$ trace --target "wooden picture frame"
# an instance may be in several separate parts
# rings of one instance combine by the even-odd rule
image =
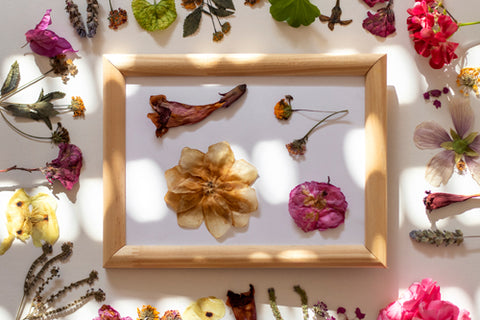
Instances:
[[[160,268],[183,267],[191,268],[230,267],[386,267],[387,229],[387,155],[386,118],[387,114],[386,71],[386,54],[360,54],[340,56],[316,54],[269,54],[263,55],[221,54],[217,55],[201,54],[185,55],[167,54],[163,55],[105,55],[103,59],[104,114],[103,143],[104,222],[103,231],[103,267],[108,268]],[[199,76],[248,76],[362,76],[365,81],[365,237],[363,245],[315,245],[311,246],[283,245],[188,246],[154,245],[127,245],[126,240],[125,126],[126,77]]]

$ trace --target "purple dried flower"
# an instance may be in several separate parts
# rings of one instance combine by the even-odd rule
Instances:
[[[391,2],[384,8],[378,9],[376,14],[372,14],[371,12],[367,12],[368,17],[364,20],[362,25],[364,29],[375,35],[382,37],[386,37],[396,31],[395,24],[395,16],[393,11],[391,8]]]
[[[316,230],[324,230],[337,227],[344,222],[345,214],[348,205],[344,195],[339,188],[329,183],[321,183],[312,181],[310,182],[305,182],[295,187],[290,193],[290,197],[288,206],[289,212],[297,225],[305,232]]]
[[[433,103],[433,104],[437,109],[441,107],[441,102],[437,99],[435,99]]]
[[[442,91],[438,89],[434,89],[430,91],[430,95],[434,97],[440,97],[442,93]]]
[[[132,320],[129,316],[125,317],[121,317],[119,313],[114,308],[109,305],[104,305],[100,306],[102,307],[98,310],[99,317],[94,318],[93,320]]]
[[[60,181],[67,190],[71,190],[74,185],[78,182],[83,159],[81,150],[76,146],[72,144],[61,143],[59,146],[59,152],[58,157],[41,169],[42,172],[50,183],[52,183],[56,180]]]
[[[355,310],[356,317],[360,320],[365,318],[365,314],[361,312],[360,308],[357,307]]]
[[[346,309],[343,307],[338,307],[337,309],[337,313],[340,314],[344,314],[346,313]]]
[[[423,96],[425,100],[428,100],[430,97],[430,92],[428,91],[424,93],[423,92]]]
[[[451,90],[447,87],[444,87],[442,90],[444,94],[448,94],[450,91]]]

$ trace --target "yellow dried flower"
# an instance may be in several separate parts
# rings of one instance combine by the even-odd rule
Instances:
[[[479,78],[479,74],[480,68],[466,67],[468,68],[462,68],[460,72],[457,77],[457,81],[456,82],[458,87],[464,87],[459,91],[466,96],[468,96],[470,91],[473,91],[478,97],[479,93],[478,86]]]
[[[146,305],[144,305],[141,310],[138,307],[137,310],[138,316],[137,320],[159,320],[159,313],[156,308],[150,305],[144,306]]]
[[[78,96],[76,97],[72,97],[70,108],[73,112],[73,117],[80,117],[85,115],[85,111],[86,109],[82,99],[80,99],[82,98]]]

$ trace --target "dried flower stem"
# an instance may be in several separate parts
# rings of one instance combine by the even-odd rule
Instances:
[[[21,135],[25,136],[25,137],[34,139],[43,140],[52,140],[52,137],[42,137],[29,134],[21,130],[11,123],[4,114],[3,112],[4,111],[0,109],[0,114],[7,124],[15,131]]]
[[[295,285],[297,286],[294,286],[294,291],[300,295],[302,308],[303,316],[304,320],[308,320],[309,319],[308,306],[308,298],[306,293],[304,289],[302,289],[299,285]]]
[[[12,91],[2,96],[0,96],[0,102],[2,102],[16,94],[20,92],[26,88],[44,79],[48,74],[54,70],[53,68],[48,71],[44,73],[38,77]]]
[[[274,316],[276,320],[283,320],[283,319],[279,310],[278,307],[276,300],[275,292],[274,288],[269,288],[268,290],[270,306],[272,310]]]
[[[301,140],[305,140],[306,141],[308,140],[308,136],[321,124],[333,116],[338,114],[343,113],[347,114],[349,112],[346,108],[345,110],[337,111],[330,114],[315,124],[305,135]]]

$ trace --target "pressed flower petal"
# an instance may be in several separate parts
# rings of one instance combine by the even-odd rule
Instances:
[[[5,238],[4,239],[0,245],[0,255],[3,255],[11,246],[15,238],[15,236],[11,234],[10,234]]]
[[[416,146],[421,149],[435,149],[440,148],[443,142],[452,141],[451,137],[449,135],[445,129],[441,127],[438,123],[431,121],[425,121],[418,125],[415,130],[413,138]]]
[[[182,316],[183,320],[217,320],[222,319],[225,315],[225,305],[223,301],[213,296],[198,299],[197,301],[188,306]]]
[[[258,171],[252,164],[242,159],[236,161],[232,166],[223,181],[237,181],[242,182],[248,185],[253,184],[258,177]]]
[[[250,217],[250,213],[244,213],[232,212],[232,226],[240,228],[245,226],[248,225]]]
[[[179,165],[181,172],[187,173],[196,176],[200,177],[203,179],[207,178],[206,173],[207,175],[206,168],[204,162],[205,154],[197,149],[193,149],[186,147],[182,149],[182,150],[178,166]]]
[[[241,213],[249,213],[255,211],[258,207],[258,203],[255,189],[248,187],[234,189],[230,191],[218,190],[218,194],[224,199],[231,210]]]
[[[205,197],[202,202],[203,212],[206,226],[209,232],[217,239],[224,235],[230,228],[232,224],[231,217],[231,211],[225,203],[222,203],[221,198],[209,197]]]
[[[208,151],[206,154],[205,159],[206,163],[208,163],[208,168],[216,175],[222,176],[226,175],[234,163],[235,162],[235,158],[230,146],[227,142],[220,142],[213,145],[209,146]]]
[[[53,245],[58,240],[59,234],[59,228],[55,212],[57,208],[57,204],[54,198],[49,195],[42,193],[40,193],[31,198],[32,215],[34,223],[34,227],[32,231],[32,236],[33,244],[38,247],[42,246],[41,240]]]
[[[442,184],[445,185],[449,180],[453,173],[455,164],[455,152],[450,150],[443,150],[435,155],[429,162],[425,173],[425,179],[433,186],[438,187]]]
[[[186,211],[177,213],[177,223],[180,227],[185,228],[195,229],[199,227],[202,223],[204,219],[203,216],[203,211],[202,206],[198,205]]]
[[[192,193],[175,193],[170,191],[165,195],[164,199],[168,206],[178,213],[186,211],[191,209],[199,205],[201,200],[203,196],[202,192]]]
[[[199,178],[186,173],[181,173],[179,166],[177,166],[172,168],[165,171],[165,176],[167,184],[168,190],[175,193],[196,193],[202,191],[201,182],[204,181]]]
[[[469,101],[465,98],[454,98],[449,105],[449,109],[455,129],[456,133],[462,138],[464,138],[465,134],[472,128],[474,120],[474,116],[473,111],[470,106]]]
[[[465,161],[468,168],[471,174],[473,179],[480,185],[480,157],[471,157],[465,156]]]

